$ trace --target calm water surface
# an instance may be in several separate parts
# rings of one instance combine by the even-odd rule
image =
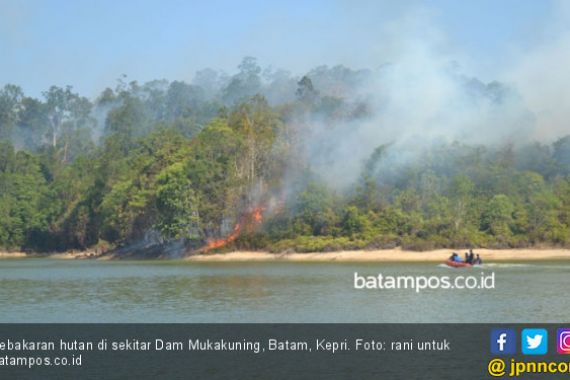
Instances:
[[[449,269],[433,264],[256,263],[191,263],[172,261],[119,262],[41,259],[0,260],[0,322],[491,322],[566,322],[570,314],[570,263],[491,264],[478,269]],[[354,272],[365,275],[457,275],[495,272],[496,286],[495,290],[426,290],[418,294],[412,290],[354,290],[353,285]]]

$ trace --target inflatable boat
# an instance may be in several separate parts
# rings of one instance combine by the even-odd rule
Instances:
[[[459,268],[472,267],[473,265],[468,263],[462,262],[456,262],[449,259],[446,261],[446,265],[451,266],[449,267]]]

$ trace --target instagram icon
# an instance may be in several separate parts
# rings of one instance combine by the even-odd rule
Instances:
[[[570,354],[570,329],[568,328],[561,328],[557,330],[557,352],[560,354]]]

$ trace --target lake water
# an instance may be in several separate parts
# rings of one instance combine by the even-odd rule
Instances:
[[[435,264],[325,263],[192,263],[177,261],[110,261],[31,259],[0,260],[0,322],[491,322],[566,322],[570,313],[570,263],[493,264],[475,269],[449,269]],[[353,288],[354,272],[365,275],[408,275],[429,276],[495,273],[495,290],[425,290],[418,294],[412,290],[358,290]]]

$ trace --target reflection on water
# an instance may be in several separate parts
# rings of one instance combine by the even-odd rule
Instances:
[[[570,263],[487,264],[480,268],[458,270],[445,268],[432,264],[371,264],[309,263],[229,263],[137,262],[68,261],[44,259],[0,260],[0,322],[284,322],[565,322],[570,303],[564,292],[570,284]],[[352,283],[354,272],[364,275],[452,275],[489,273],[496,272],[496,290],[427,290],[418,294],[411,290],[355,290]]]

